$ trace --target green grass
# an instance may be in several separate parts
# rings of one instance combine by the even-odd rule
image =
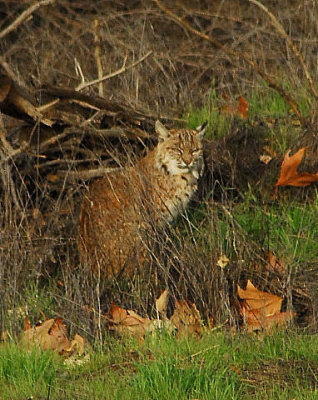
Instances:
[[[106,337],[102,348],[99,342],[89,350],[90,360],[86,364],[70,367],[63,363],[63,358],[52,352],[35,349],[27,350],[12,342],[0,345],[0,400],[51,399],[162,399],[166,400],[193,399],[232,399],[318,399],[318,336],[295,331],[277,332],[270,336],[247,335],[217,330],[200,338],[177,339],[173,336],[163,332],[147,337],[142,346],[132,340],[119,341]],[[189,214],[189,220],[182,223],[180,218],[178,228],[182,233],[181,237],[199,244],[198,249],[204,249],[217,257],[224,253],[230,258],[242,250],[236,258],[242,257],[244,245],[252,243],[257,247],[269,250],[285,261],[289,270],[309,265],[317,269],[318,217],[318,193],[308,201],[287,200],[282,197],[274,201],[263,198],[260,188],[250,188],[238,200],[224,204],[206,203]],[[49,318],[56,311],[61,312],[62,297],[68,300],[62,289],[60,293],[56,282],[50,277],[50,283],[30,280],[12,299],[1,325],[11,332],[22,331],[24,315],[18,315],[20,308],[27,310],[32,322],[38,321],[43,310]],[[270,140],[283,155],[286,150],[290,136],[298,134],[297,129],[290,121],[289,105],[276,93],[261,86],[246,97],[249,105],[248,121],[236,120],[235,124],[252,124],[258,119],[279,118],[280,122],[271,132]],[[231,128],[234,118],[219,112],[220,101],[212,90],[209,103],[199,109],[191,108],[185,117],[193,129],[205,120],[209,122],[208,138],[224,136]],[[299,103],[306,116],[309,102],[304,98]],[[143,303],[143,298],[137,292],[135,306]],[[70,314],[73,329],[77,329],[76,317]]]
[[[258,197],[257,189],[253,191],[251,187],[243,196],[242,201],[225,206],[206,203],[189,215],[189,220],[179,225],[184,227],[184,236],[190,235],[188,225],[190,221],[192,227],[191,232],[200,246],[212,253],[225,254],[229,256],[235,253],[232,242],[243,243],[252,243],[259,248],[267,249],[282,259],[291,267],[313,262],[317,266],[318,220],[318,194],[309,202],[290,200],[282,201],[278,200],[263,204]]]
[[[283,97],[270,88],[262,81],[256,84],[255,88],[247,93],[243,92],[234,97],[228,99],[224,99],[218,95],[215,89],[211,89],[210,96],[206,104],[199,108],[190,106],[184,117],[191,129],[193,129],[198,126],[204,121],[208,121],[208,130],[206,136],[209,139],[221,137],[227,134],[230,130],[234,120],[236,125],[239,123],[242,125],[247,124],[253,124],[257,121],[263,121],[270,124],[275,120],[279,120],[280,124],[272,131],[274,141],[277,140],[279,146],[285,152],[286,146],[281,146],[281,142],[286,143],[286,136],[294,136],[298,134],[299,127],[295,122],[297,118],[290,106]],[[292,94],[298,105],[303,117],[308,117],[312,107],[313,100],[308,94],[309,92],[307,86],[294,93],[288,83],[282,84],[287,93]],[[237,107],[239,95],[243,95],[248,104],[248,117],[246,121],[234,117],[225,112],[220,112],[224,106]]]
[[[234,208],[233,213],[236,220],[252,240],[257,242],[272,251],[293,262],[309,262],[317,259],[318,227],[318,192],[314,201],[310,203],[303,203],[294,201],[290,202],[277,202],[271,205],[260,205],[247,197],[245,201]]]
[[[63,364],[63,358],[51,352],[46,352],[35,349],[28,351],[12,343],[0,346],[0,396],[1,400],[34,399],[146,399],[170,400],[179,399],[265,399],[284,399],[288,398],[307,399],[316,399],[318,395],[316,382],[318,374],[318,336],[294,332],[277,332],[270,336],[239,335],[233,336],[228,333],[215,331],[210,334],[204,334],[202,338],[177,339],[163,332],[147,338],[141,346],[133,341],[106,340],[103,349],[90,350],[90,361],[80,366],[70,367]]]
[[[184,117],[187,121],[190,128],[194,129],[205,121],[209,122],[208,123],[208,130],[206,134],[206,138],[210,139],[216,137],[224,136],[229,130],[231,126],[232,122],[232,118],[225,114],[219,112],[219,108],[220,102],[218,98],[215,90],[211,90],[210,97],[208,103],[200,108],[194,107],[191,106],[188,111]]]
[[[41,351],[35,348],[28,350],[14,343],[0,346],[0,398],[4,400],[8,399],[25,399],[35,394],[46,396],[48,391],[48,387],[55,381],[62,365],[62,359],[50,351]]]

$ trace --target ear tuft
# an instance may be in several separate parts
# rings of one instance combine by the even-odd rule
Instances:
[[[164,125],[158,120],[157,120],[155,124],[155,130],[159,137],[159,139],[163,140],[167,139],[170,135],[170,133],[168,129],[166,129]]]
[[[207,129],[208,123],[208,121],[205,121],[204,123],[199,126],[195,129],[198,133],[198,135],[201,139],[203,137]]]

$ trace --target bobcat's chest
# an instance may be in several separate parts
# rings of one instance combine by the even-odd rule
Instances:
[[[157,176],[155,184],[151,187],[150,191],[158,210],[161,215],[161,219],[165,221],[171,221],[185,209],[197,188],[197,179],[190,173],[186,173],[181,175]]]

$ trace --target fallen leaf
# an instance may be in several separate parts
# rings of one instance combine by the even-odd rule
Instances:
[[[284,326],[287,322],[291,321],[296,314],[291,311],[282,312],[278,311],[274,314],[266,317],[266,314],[260,310],[251,311],[243,306],[242,311],[242,315],[244,319],[245,324],[249,333],[258,330],[263,330],[267,331],[271,329],[275,326]]]
[[[240,96],[236,105],[234,104],[228,103],[219,108],[219,111],[225,114],[233,116],[238,116],[243,119],[246,119],[248,116],[248,104],[246,100],[243,96]],[[229,97],[226,95],[221,96],[227,101],[229,100]]]
[[[142,317],[133,311],[131,310],[126,310],[112,303],[111,308],[109,312],[110,319],[108,320],[109,324],[109,328],[117,332],[122,335],[129,333],[139,338],[147,333],[153,329],[152,322],[149,318]]]
[[[243,96],[240,96],[239,99],[237,110],[238,115],[243,119],[246,119],[248,116],[248,104],[246,100]]]
[[[217,263],[218,266],[223,269],[224,268],[227,266],[230,260],[229,259],[226,255],[222,254],[218,260]]]
[[[176,300],[176,308],[173,314],[170,319],[176,328],[178,332],[178,336],[184,335],[184,334],[188,335],[197,334],[201,334],[201,327],[203,323],[200,313],[196,307],[195,304],[190,302],[186,300],[180,299],[182,300]]]
[[[249,309],[253,310],[262,309],[266,309],[266,315],[273,315],[276,311],[280,311],[282,302],[282,298],[278,296],[265,292],[260,291],[254,286],[250,280],[248,280],[247,285],[245,290],[240,288],[238,284],[238,294],[241,299],[244,299]]]
[[[248,279],[247,285],[245,290],[238,285],[238,295],[243,301],[240,302],[240,312],[243,318],[249,332],[262,329],[267,330],[271,329],[274,326],[281,326],[292,319],[295,314],[291,311],[281,312],[281,307],[283,298],[269,293],[260,291]]]
[[[64,350],[68,353],[75,353],[79,355],[81,355],[84,353],[85,347],[85,341],[83,337],[77,334],[75,334],[74,339],[71,341],[70,346],[70,347]]]
[[[275,255],[271,252],[269,250],[268,255],[268,263],[266,266],[267,269],[279,273],[280,275],[284,275],[286,271],[286,267],[283,261],[279,261]]]
[[[156,308],[158,312],[165,316],[166,314],[167,304],[168,302],[169,292],[167,288],[166,290],[164,290],[156,301]]]
[[[318,172],[314,174],[306,172],[298,173],[297,169],[301,162],[303,158],[305,152],[306,146],[297,151],[293,156],[289,156],[291,150],[288,150],[284,157],[281,167],[280,177],[274,186],[284,186],[288,185],[293,186],[306,186],[314,182],[318,181]]]
[[[25,344],[27,348],[28,347],[35,345],[45,350],[51,349],[59,352],[60,353],[64,352],[66,349],[70,347],[70,342],[67,335],[67,329],[61,318],[56,319],[52,318],[43,322],[41,325],[34,327],[29,327],[27,324],[27,330],[25,330],[22,340]]]
[[[265,164],[268,165],[269,163],[272,159],[272,157],[268,155],[260,155],[259,160]]]

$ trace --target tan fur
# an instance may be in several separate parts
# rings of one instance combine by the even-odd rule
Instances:
[[[100,268],[103,276],[107,278],[119,275],[122,271],[127,276],[132,275],[136,260],[142,266],[149,253],[147,238],[154,225],[158,227],[165,225],[184,210],[197,187],[198,179],[203,170],[203,161],[201,137],[203,132],[199,133],[195,130],[168,130],[157,120],[156,130],[159,135],[159,144],[134,166],[117,171],[93,182],[84,196],[80,215],[79,236],[79,248],[82,258],[94,269]]]

